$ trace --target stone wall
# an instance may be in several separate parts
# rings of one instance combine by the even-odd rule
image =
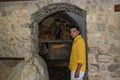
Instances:
[[[120,0],[37,0],[39,1],[17,2],[10,2],[0,3],[0,51],[0,56],[18,56],[25,57],[25,60],[27,60],[31,57],[33,53],[31,47],[32,43],[31,32],[30,24],[32,23],[31,16],[39,9],[43,10],[42,9],[43,6],[48,6],[46,5],[59,2],[63,2],[73,4],[82,9],[86,10],[87,12],[86,26],[87,30],[87,35],[88,59],[88,76],[89,80],[119,80],[120,78],[120,34],[119,36],[120,30],[120,12],[114,12],[114,5],[119,3],[120,5]]]
[[[120,36],[118,35],[120,32],[119,19],[120,17],[118,16],[120,13],[118,12],[119,13],[114,12],[114,5],[119,2],[120,4],[120,1],[113,2],[115,1],[113,0],[98,0],[94,1],[90,0],[92,1],[86,1],[86,5],[87,4],[85,9],[86,9],[88,14],[87,15],[87,33],[88,41],[87,39],[88,45],[88,71],[89,79],[92,80],[119,80],[120,78],[120,71],[119,73],[120,68],[120,64],[117,60],[120,59],[119,53],[120,55]]]
[[[10,2],[6,3],[0,3],[0,9],[1,7],[0,12],[0,44],[3,44],[1,45],[0,46],[0,56],[15,56],[26,57],[32,53],[31,48],[31,29],[29,28],[31,23],[30,16],[31,18],[32,13],[33,13],[38,9],[36,8],[38,7],[34,6],[31,8],[31,5],[36,5],[35,4],[36,3],[20,2],[16,2],[18,3],[13,2]]]
[[[13,60],[12,62],[9,60],[5,60],[5,62],[2,60],[0,60],[0,79],[3,80],[48,80],[49,78],[47,71],[46,65],[42,58],[35,58],[35,56],[33,56],[33,52],[31,48],[31,41],[32,43],[31,34],[32,34],[30,26],[31,22],[31,16],[38,8],[38,7],[35,2],[1,2],[0,5],[0,45],[0,57],[24,57],[25,59],[26,60],[21,62],[21,61],[16,64],[16,60]],[[10,65],[14,64],[13,65],[13,66]]]

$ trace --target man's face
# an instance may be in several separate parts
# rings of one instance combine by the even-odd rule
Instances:
[[[70,34],[73,39],[78,35],[79,35],[79,31],[75,28],[71,28],[70,30]]]

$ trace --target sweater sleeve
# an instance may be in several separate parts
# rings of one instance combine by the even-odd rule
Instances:
[[[82,38],[81,40],[78,40],[78,42],[77,47],[78,45],[77,49],[78,47],[77,51],[78,55],[77,53],[78,57],[78,63],[84,64],[85,63],[86,55],[86,51],[85,42]]]

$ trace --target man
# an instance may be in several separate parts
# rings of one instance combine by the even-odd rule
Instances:
[[[71,54],[70,57],[69,68],[71,72],[71,80],[83,80],[84,74],[85,74],[86,66],[86,51],[85,42],[81,35],[80,36],[80,31],[78,27],[77,26],[73,26],[71,27],[70,28],[70,34],[74,41],[73,41]]]

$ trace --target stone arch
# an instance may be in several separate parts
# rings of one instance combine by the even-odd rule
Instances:
[[[81,16],[82,16],[86,15],[86,11],[82,9],[81,9],[76,6],[72,4],[66,3],[55,3],[53,4],[48,4],[48,5],[41,8],[36,11],[31,17],[31,20],[32,18],[33,22],[37,22],[38,23],[42,21],[43,18],[44,20],[44,18],[57,12],[64,11],[72,12]]]
[[[66,3],[52,3],[54,4],[49,4],[46,6],[42,7],[35,12],[31,17],[32,23],[32,52],[35,54],[39,52],[37,52],[38,50],[38,46],[39,40],[37,39],[38,35],[38,28],[39,28],[38,24],[45,18],[55,13],[65,11],[71,12],[75,14],[80,16],[84,16],[86,19],[86,11],[82,9],[81,9],[76,6],[72,4]],[[86,40],[86,33],[85,35],[86,31],[84,29],[84,37]]]
[[[86,11],[80,8],[79,8],[76,6],[72,4],[66,3],[52,3],[54,4],[49,4],[46,6],[42,7],[35,12],[31,17],[32,23],[32,48],[33,54],[35,54],[36,55],[39,51],[38,52],[39,48],[39,41],[38,36],[39,28],[38,24],[47,17],[48,17],[53,14],[64,11],[70,12],[76,14],[76,15],[85,17],[84,23],[86,24]],[[86,29],[84,24],[83,28],[84,28],[83,32],[84,30],[83,35],[85,36],[83,36],[86,41]],[[87,79],[88,78],[84,79],[87,80]]]

